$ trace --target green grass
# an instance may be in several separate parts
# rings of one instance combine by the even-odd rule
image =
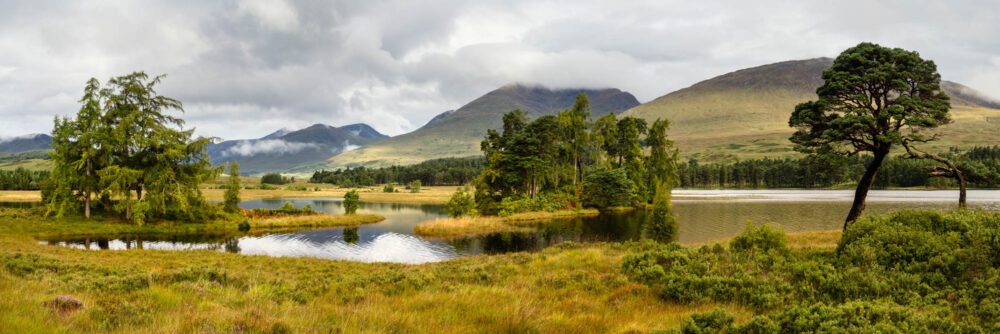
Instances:
[[[718,304],[688,305],[664,302],[645,286],[629,282],[619,269],[622,259],[632,246],[617,244],[565,244],[532,254],[521,253],[473,257],[422,265],[379,263],[372,264],[309,258],[280,258],[248,256],[211,251],[166,251],[148,250],[92,251],[38,244],[30,235],[43,231],[59,234],[127,229],[113,224],[74,221],[47,221],[30,214],[5,211],[0,217],[0,320],[2,333],[68,332],[157,333],[198,332],[424,332],[491,333],[572,332],[576,333],[641,332],[677,326],[685,316],[721,307],[745,320],[751,316],[747,309]],[[58,295],[69,295],[84,303],[80,310],[62,313],[51,309],[44,304]]]
[[[419,224],[413,229],[416,234],[427,237],[442,238],[457,238],[501,232],[518,231],[528,231],[530,226],[538,223],[550,221],[554,219],[565,219],[579,217],[596,216],[600,212],[595,209],[583,209],[581,210],[569,210],[545,211],[523,212],[504,217],[496,216],[486,216],[447,218],[442,218]]]
[[[0,163],[0,170],[14,170],[18,168],[23,168],[27,169],[31,171],[46,170],[50,170],[53,168],[53,164],[51,160],[45,159],[25,159],[23,160],[9,161]]]

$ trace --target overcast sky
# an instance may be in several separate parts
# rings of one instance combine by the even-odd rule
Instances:
[[[511,82],[537,83],[552,87],[616,87],[630,92],[643,102],[729,71],[786,60],[836,56],[841,51],[864,40],[919,51],[923,57],[935,60],[944,79],[960,82],[991,96],[1000,97],[1000,5],[995,1],[711,1],[579,1],[303,1],[277,0],[215,1],[0,1],[0,137],[51,131],[53,116],[75,114],[85,81],[92,76],[100,80],[137,70],[167,75],[159,93],[182,100],[186,119],[200,134],[227,138],[256,138],[283,127],[297,128],[316,123],[340,125],[364,121],[385,134],[395,135],[414,130],[442,111],[454,109],[491,90]]]

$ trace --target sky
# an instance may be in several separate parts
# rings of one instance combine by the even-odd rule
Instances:
[[[301,128],[317,122],[336,126],[363,122],[390,136],[415,130],[437,114],[460,106],[502,85],[518,82],[558,88],[620,88],[645,102],[703,80],[743,68],[789,60],[836,56],[840,51],[864,41],[918,51],[922,57],[935,61],[944,79],[962,83],[992,97],[1000,97],[1000,5],[995,1],[771,1],[580,1],[421,1],[322,1],[268,0],[92,1],[0,0],[0,137],[50,132],[55,115],[75,115],[85,82],[92,77],[102,80],[140,70],[152,74],[167,74],[157,92],[184,102],[186,128],[194,127],[197,134],[228,139],[257,138],[281,128]]]

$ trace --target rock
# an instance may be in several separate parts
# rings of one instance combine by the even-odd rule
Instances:
[[[82,307],[83,303],[74,297],[67,295],[59,295],[48,301],[44,304],[49,307],[62,313],[68,313],[76,310]]]

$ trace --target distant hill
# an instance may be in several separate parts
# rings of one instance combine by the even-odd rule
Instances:
[[[430,125],[437,121],[438,121],[451,114],[455,111],[453,110],[449,110],[437,115],[427,122],[423,127],[429,126]]]
[[[539,86],[511,84],[490,92],[452,112],[446,112],[436,117],[423,127],[412,132],[380,141],[333,157],[326,162],[331,167],[354,166],[378,166],[415,164],[429,159],[472,156],[480,154],[480,143],[488,130],[501,127],[503,114],[515,109],[525,111],[531,119],[572,107],[578,92],[587,94],[591,104],[592,116],[596,118],[607,113],[618,114],[639,104],[635,97],[618,89],[551,89]]]
[[[293,131],[282,129],[259,139],[231,140],[209,145],[208,150],[213,164],[220,165],[235,160],[240,163],[240,170],[242,174],[254,175],[270,172],[311,172],[315,169],[323,167],[325,160],[335,155],[387,137],[365,124],[354,124],[337,128],[322,124],[316,124],[303,129]]]
[[[796,104],[817,98],[814,91],[823,84],[822,71],[831,66],[833,61],[828,57],[808,60],[788,61],[740,70],[697,83],[689,87],[665,95],[626,111],[624,114],[648,119],[667,118],[671,123],[669,134],[676,142],[684,157],[708,160],[794,155],[788,138],[793,131],[788,125],[788,119]],[[944,81],[942,87],[951,98],[953,123],[940,129],[942,140],[927,148],[942,151],[950,146],[995,145],[1000,137],[983,135],[1000,133],[1000,105],[972,89],[957,83]]]
[[[46,134],[31,134],[7,139],[0,139],[0,153],[17,153],[38,150],[46,150],[50,148],[52,137]]]

